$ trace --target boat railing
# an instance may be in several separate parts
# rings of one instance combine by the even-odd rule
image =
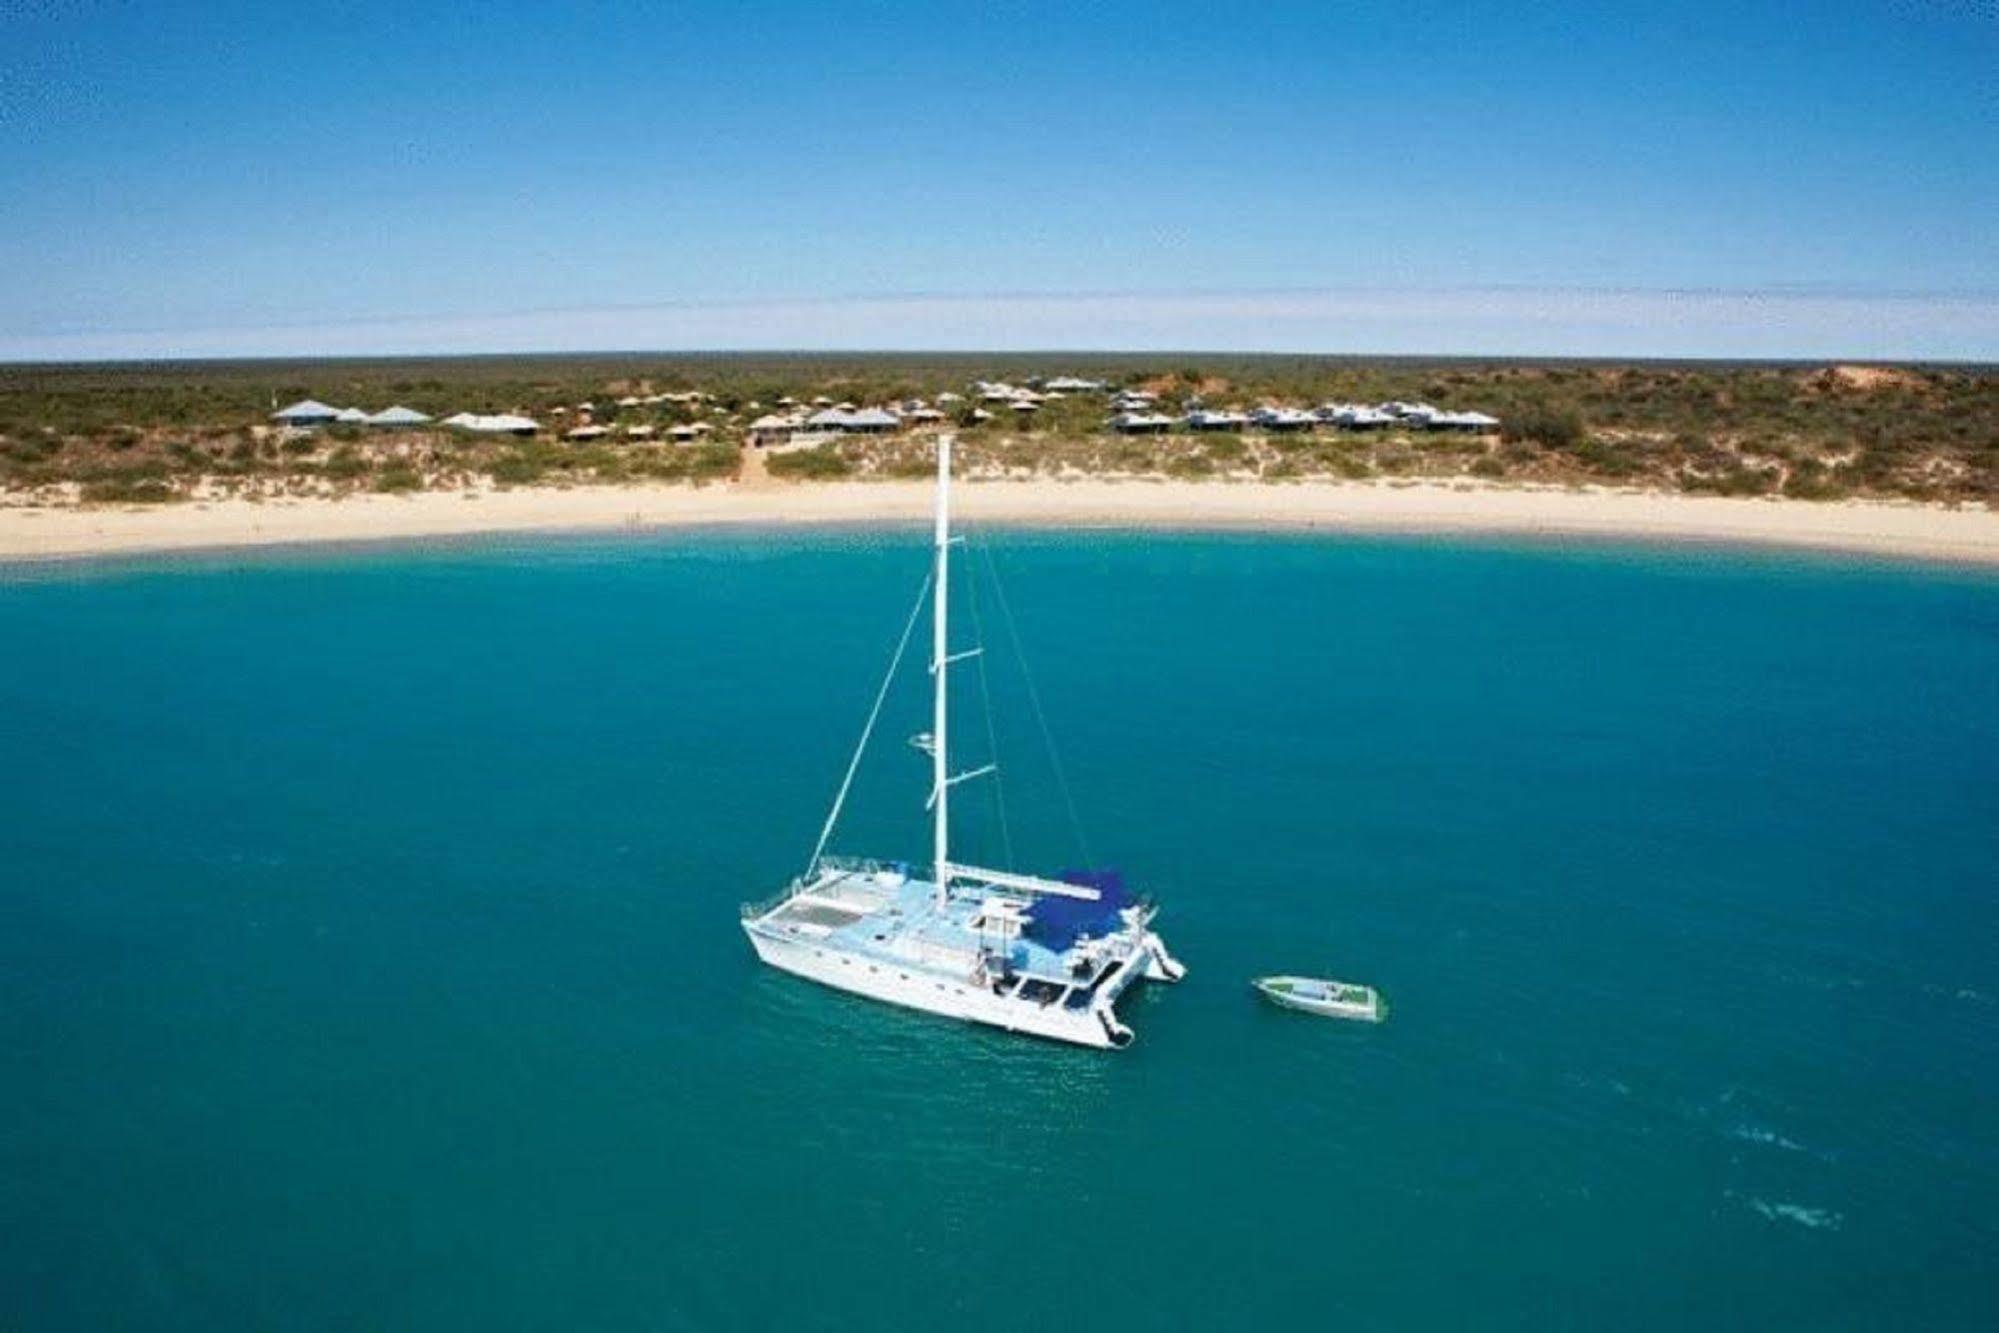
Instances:
[[[801,891],[805,886],[805,882],[802,878],[793,880],[782,889],[760,900],[743,902],[740,906],[741,919],[750,920],[762,917],[780,906]]]
[[[907,873],[908,867],[903,863],[840,855],[825,855],[819,858],[816,868],[834,870],[850,875],[868,875],[880,873]]]
[[[907,874],[907,864],[859,857],[826,855],[821,857],[811,872],[793,880],[781,890],[760,900],[742,903],[739,910],[743,919],[754,919],[767,914],[801,892],[828,884],[827,872],[832,872],[832,883],[844,879],[888,873]]]

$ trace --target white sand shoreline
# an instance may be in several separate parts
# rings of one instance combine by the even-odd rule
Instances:
[[[1646,492],[1411,483],[1264,483],[1046,480],[965,482],[958,489],[958,512],[967,520],[1059,527],[1306,530],[1388,533],[1468,533],[1643,543],[1785,547],[1952,563],[1999,566],[1999,513],[1987,508],[1851,501],[1830,503],[1688,496]],[[517,533],[743,525],[775,526],[919,522],[929,510],[930,488],[918,482],[606,486],[355,496],[338,499],[225,500],[152,507],[0,507],[0,562],[46,562],[110,556],[352,542],[387,543]]]

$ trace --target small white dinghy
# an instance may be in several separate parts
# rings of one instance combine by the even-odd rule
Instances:
[[[1254,979],[1253,986],[1279,1006],[1324,1016],[1379,1023],[1387,1016],[1387,1004],[1371,986],[1326,979],[1291,976],[1271,976]]]

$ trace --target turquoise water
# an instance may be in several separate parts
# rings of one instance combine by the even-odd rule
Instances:
[[[1109,1319],[1122,1327],[1224,1329],[1303,1319],[1355,1328],[1993,1328],[1999,1308],[1999,589],[1991,575],[1757,556],[1297,538],[1017,534],[996,555],[1090,846],[1167,903],[1160,926],[1192,975],[1129,1006],[1139,1044],[1119,1056],[1043,1045],[837,997],[757,966],[736,926],[737,902],[773,890],[807,853],[925,559],[916,533],[597,539],[62,571],[0,580],[0,1324],[10,1328],[915,1328]],[[1010,652],[989,654],[1010,839],[1021,861],[1051,869],[1081,858]],[[850,852],[922,852],[918,697],[900,690],[859,787]],[[1380,985],[1395,1013],[1379,1030],[1310,1020],[1259,1004],[1250,975],[1319,970]],[[963,788],[967,849],[989,855],[1002,836],[990,795]],[[987,743],[973,676],[959,709],[969,760]]]

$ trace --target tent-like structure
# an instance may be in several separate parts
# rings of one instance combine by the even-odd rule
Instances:
[[[501,414],[485,415],[463,412],[444,419],[442,424],[464,430],[482,433],[495,433],[530,436],[538,432],[539,424],[529,418],[514,414]]]
[[[338,418],[339,410],[316,400],[308,399],[300,401],[271,414],[272,419],[293,426],[313,426],[331,422]]]
[[[432,420],[427,414],[399,405],[395,405],[370,415],[367,419],[367,424],[379,427],[408,427],[426,424]]]

